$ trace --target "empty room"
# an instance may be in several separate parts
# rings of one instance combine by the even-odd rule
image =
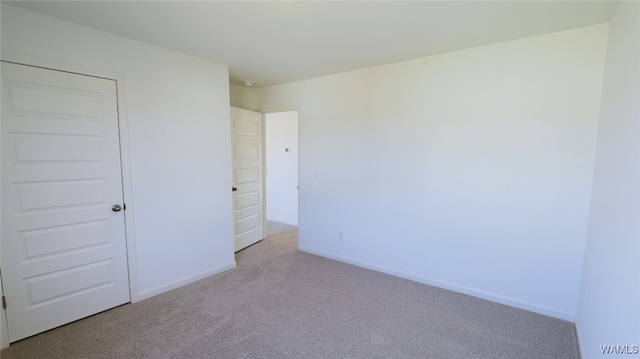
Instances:
[[[640,1],[7,1],[0,6],[1,114],[1,214],[0,281],[3,308],[0,320],[1,358],[563,358],[640,357]],[[290,171],[282,178],[274,173],[285,161]],[[292,122],[275,122],[284,113]]]

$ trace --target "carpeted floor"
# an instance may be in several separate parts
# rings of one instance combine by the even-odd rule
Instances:
[[[281,223],[267,220],[266,223],[267,229],[267,233],[268,235],[272,235],[281,233],[286,232],[297,231],[297,226],[293,226],[288,224]]]
[[[272,235],[237,254],[237,268],[135,304],[128,304],[15,343],[1,353],[2,359],[25,358],[33,359],[110,358],[429,358],[578,358],[577,345],[572,323],[544,316],[375,272],[297,251],[297,233],[292,231]]]

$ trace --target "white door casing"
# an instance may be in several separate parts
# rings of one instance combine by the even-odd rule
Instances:
[[[116,83],[111,80],[2,62],[2,239],[1,258],[9,336],[12,342],[128,302],[130,298],[127,265],[124,213],[111,211],[115,203],[123,207],[123,198],[118,129]]]
[[[9,346],[9,341],[8,334],[6,328],[6,321],[5,310],[1,309],[0,310],[0,349],[3,349]],[[2,289],[3,288],[2,283],[2,274],[0,270],[0,291],[3,297],[4,293]]]
[[[235,251],[238,251],[264,238],[263,177],[263,136],[262,113],[231,107],[231,124],[233,167],[233,195],[234,217],[234,235]]]

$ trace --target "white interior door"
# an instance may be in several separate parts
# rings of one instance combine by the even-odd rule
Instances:
[[[263,154],[262,113],[231,107],[232,154],[233,158],[233,180],[235,251],[238,251],[262,239],[264,230],[263,187],[262,179],[263,161]]]
[[[116,88],[115,81],[2,62],[2,118],[1,122],[2,160],[2,232],[1,259],[9,338],[12,342],[122,304],[130,301],[123,212],[111,206],[123,206],[123,199],[119,144]]]

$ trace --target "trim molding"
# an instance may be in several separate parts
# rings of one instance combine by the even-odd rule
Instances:
[[[300,246],[299,250],[308,253],[346,263],[398,277],[464,294],[521,309],[556,318],[571,322],[575,321],[575,315],[559,311],[527,302],[468,287],[458,285],[433,279],[427,277],[419,276],[403,272],[344,257],[307,247]]]
[[[196,274],[177,281],[148,290],[139,293],[137,293],[135,302],[132,298],[132,303],[138,302],[172,290],[180,287],[197,281],[226,271],[235,268],[237,264],[234,260],[233,262]]]
[[[574,322],[574,330],[576,338],[578,355],[579,355],[579,358],[585,358],[585,357],[580,339],[579,331],[578,326],[578,322],[577,317],[576,320]]]
[[[6,311],[0,308],[0,349],[3,349],[9,347],[8,327],[8,323],[6,320]],[[0,295],[4,296],[2,284],[2,278],[0,272]]]
[[[259,112],[263,113],[263,122],[265,114],[273,113],[294,111],[298,111],[298,195],[298,216],[297,223],[291,225],[296,225],[298,228],[298,249],[303,250],[301,245],[304,234],[304,230],[301,226],[302,211],[305,195],[304,187],[306,182],[303,183],[303,175],[306,171],[305,159],[304,138],[304,113],[302,104],[288,106],[266,107],[262,107],[261,91],[258,91],[257,96],[257,101],[259,106]],[[263,181],[265,197],[266,199],[266,175]],[[265,216],[266,214],[266,200],[265,202]],[[265,167],[266,169],[266,162],[263,162]],[[265,238],[266,236],[266,225],[265,227]],[[263,146],[267,143],[264,140]],[[283,222],[282,223],[290,224],[291,223]]]

